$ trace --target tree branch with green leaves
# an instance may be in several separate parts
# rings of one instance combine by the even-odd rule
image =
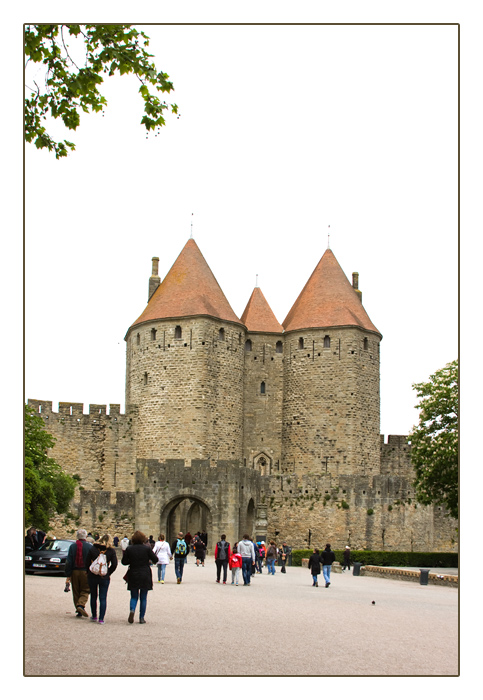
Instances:
[[[417,500],[424,505],[435,504],[443,506],[453,518],[458,518],[459,434],[458,427],[459,405],[458,363],[455,359],[429,377],[429,381],[412,385],[420,401],[416,408],[420,409],[419,423],[409,435],[411,446],[411,459],[416,475],[415,483]]]
[[[57,159],[67,156],[69,151],[75,150],[75,144],[67,139],[57,141],[47,132],[45,124],[48,118],[60,119],[67,129],[75,131],[79,125],[81,112],[101,112],[108,103],[100,91],[105,76],[134,74],[140,82],[139,93],[144,103],[144,115],[140,121],[148,132],[165,125],[165,111],[178,114],[177,104],[165,102],[162,96],[173,91],[174,87],[167,74],[158,71],[152,60],[153,56],[146,50],[149,45],[149,36],[129,25],[114,24],[108,25],[45,24],[37,25],[27,24],[24,29],[26,81],[32,81],[36,88],[26,85],[24,117],[25,121],[25,140],[40,149],[45,148],[54,152]],[[45,76],[41,87],[36,80],[38,69],[33,77],[27,76],[27,68],[32,74],[39,67],[44,69]],[[69,41],[73,41],[77,50],[81,47],[81,60],[73,58]]]
[[[55,444],[55,438],[45,430],[44,420],[29,406],[25,404],[24,424],[25,448],[24,494],[25,522],[26,526],[33,525],[47,531],[49,527],[49,521],[55,513],[67,513],[71,501],[74,496],[75,489],[78,479],[67,474],[56,462],[53,458],[48,456],[48,452]]]

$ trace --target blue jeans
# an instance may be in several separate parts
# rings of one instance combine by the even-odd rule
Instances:
[[[249,584],[251,578],[252,558],[250,557],[242,557],[242,573],[244,584]]]
[[[323,575],[326,583],[330,583],[330,577],[331,569],[331,565],[323,565],[322,569],[323,571]]]
[[[147,603],[147,589],[131,589],[130,610],[131,612],[135,612],[138,600],[140,600],[140,619],[144,619]]]
[[[163,580],[163,582],[165,578],[166,564],[159,564],[157,565],[158,569],[158,581]]]
[[[185,561],[185,557],[181,558],[182,557],[174,557],[176,579],[177,578],[182,579],[183,572]]]
[[[312,576],[313,580],[313,584],[317,584],[318,574],[313,574]]]
[[[268,569],[268,574],[275,574],[275,559],[267,559],[266,561]]]
[[[99,620],[104,620],[107,604],[107,594],[110,582],[110,578],[102,577],[94,575],[88,575],[88,579],[90,591],[90,601],[92,617],[97,618],[97,599],[99,595]]]

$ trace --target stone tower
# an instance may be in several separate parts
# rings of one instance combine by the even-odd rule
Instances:
[[[244,396],[244,432],[243,455],[244,465],[258,470],[263,477],[280,471],[282,444],[283,353],[283,329],[275,317],[260,288],[256,286],[241,318],[247,329],[245,349]]]
[[[126,406],[136,414],[135,435],[138,458],[166,460],[240,460],[242,451],[243,417],[243,376],[245,328],[234,313],[194,240],[190,238],[163,281],[154,286],[150,279],[150,298],[145,309],[126,334]]]
[[[361,295],[350,284],[331,250],[327,249],[283,323],[284,333],[284,361],[282,427],[282,471],[300,475],[330,473],[334,475],[374,475],[380,472],[379,422],[380,418],[379,381],[379,344],[382,337],[362,306]]]

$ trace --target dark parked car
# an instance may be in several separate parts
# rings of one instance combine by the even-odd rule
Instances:
[[[51,572],[64,574],[67,555],[70,545],[76,540],[69,540],[57,539],[47,541],[37,550],[29,552],[25,556],[25,569],[26,573],[42,573]]]

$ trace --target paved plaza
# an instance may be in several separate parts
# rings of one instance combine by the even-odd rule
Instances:
[[[214,557],[208,557],[204,568],[197,567],[190,555],[181,586],[176,584],[173,565],[168,566],[165,585],[157,584],[157,568],[153,567],[153,591],[149,592],[145,624],[128,624],[129,594],[122,578],[125,570],[121,564],[111,579],[105,625],[75,616],[71,594],[64,593],[64,578],[38,575],[25,577],[25,676],[89,675],[98,672],[100,659],[103,675],[122,676],[158,675],[221,676],[385,676],[456,676],[458,672],[458,589],[418,583],[332,573],[332,585],[327,590],[320,575],[318,588],[312,587],[308,569],[290,567],[285,573],[255,575],[250,586],[232,586],[230,572],[227,585],[216,584]]]

